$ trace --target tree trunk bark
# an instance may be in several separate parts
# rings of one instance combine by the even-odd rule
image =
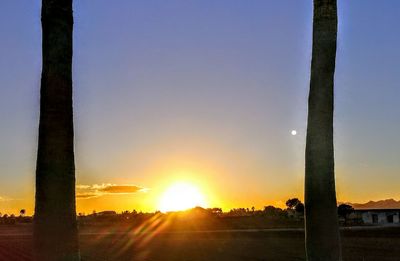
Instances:
[[[314,0],[313,37],[310,89],[308,105],[308,116],[305,161],[305,215],[306,237],[306,252],[308,261],[335,261],[342,260],[337,212],[337,207],[335,187],[334,164],[333,125],[334,97],[334,76],[336,52],[337,30],[337,7],[336,0]]]
[[[72,0],[42,0],[42,72],[40,96],[40,110],[39,133],[36,172],[36,187],[34,229],[34,256],[36,261],[80,260],[79,252],[75,200],[75,178],[73,130],[72,83],[72,41],[73,25]]]

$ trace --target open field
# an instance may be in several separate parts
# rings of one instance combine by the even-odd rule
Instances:
[[[209,261],[262,260],[305,260],[304,243],[304,233],[301,229],[285,230],[252,230],[204,231],[188,231],[152,233],[113,232],[100,230],[82,231],[80,238],[82,259],[87,261],[114,260],[185,261],[205,260]],[[400,260],[400,227],[390,228],[369,228],[345,230],[342,233],[344,260],[353,261],[389,261]],[[29,227],[16,227],[12,228],[0,227],[0,260],[31,260],[31,250],[32,240]]]

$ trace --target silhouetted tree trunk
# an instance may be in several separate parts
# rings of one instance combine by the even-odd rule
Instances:
[[[75,199],[75,178],[73,132],[72,85],[72,37],[73,27],[72,0],[42,0],[42,72],[40,98],[40,111],[39,134],[36,173],[36,189],[34,227],[34,255],[36,261],[80,260],[79,254]]]
[[[337,34],[337,7],[336,0],[314,0],[313,38],[310,89],[308,105],[308,118],[305,163],[305,203],[306,245],[307,261],[333,261],[341,260],[341,251],[335,187],[334,166],[333,123],[334,95],[334,77]]]

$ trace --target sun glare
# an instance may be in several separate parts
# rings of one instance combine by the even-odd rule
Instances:
[[[164,212],[175,211],[179,211],[189,209],[198,206],[205,207],[206,203],[204,197],[197,187],[191,184],[180,182],[181,183],[176,183],[172,185],[165,191],[160,200],[159,207],[160,211]]]

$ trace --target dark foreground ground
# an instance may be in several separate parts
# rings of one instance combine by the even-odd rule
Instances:
[[[82,259],[86,261],[103,260],[134,260],[167,261],[171,260],[190,261],[205,260],[209,261],[262,260],[278,261],[283,260],[305,260],[304,241],[304,232],[298,229],[290,230],[209,231],[185,232],[161,232],[141,233],[137,231],[130,231],[129,233],[108,231],[103,229],[91,229],[81,233],[80,238]],[[386,261],[400,260],[400,227],[391,228],[349,229],[342,231],[342,238],[344,257],[344,261]],[[31,260],[31,253],[32,239],[30,234],[22,229],[9,229],[0,227],[0,260]]]

